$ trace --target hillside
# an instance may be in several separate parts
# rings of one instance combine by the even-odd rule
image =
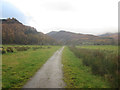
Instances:
[[[105,37],[110,37],[116,40],[118,40],[118,33],[104,33],[106,34],[102,34],[98,36]]]
[[[103,45],[106,44],[104,45],[108,44],[106,45],[112,44],[116,44],[115,40],[113,38],[107,37],[102,37],[89,34],[82,34],[78,33],[80,34],[65,31],[61,31],[57,32],[55,31],[53,31],[47,34],[48,35],[57,40],[58,41],[59,41],[66,45],[84,45],[85,44],[94,45],[92,44],[97,45]]]
[[[43,34],[42,32],[38,32],[34,27],[24,25],[20,22],[14,18],[10,19],[10,18],[6,19],[0,19],[1,22],[2,20],[2,43],[5,44],[29,44],[46,45],[54,45],[62,43],[62,44],[67,45],[112,45],[110,44],[114,45],[117,44],[118,40],[118,34],[116,33],[108,33],[97,36],[89,34],[84,34],[76,33],[65,31],[61,30],[63,31],[56,32],[58,31],[53,31],[47,34]]]
[[[52,44],[50,45],[58,44],[55,40],[47,35],[44,34],[40,32],[36,32],[38,31],[33,27],[28,26],[24,25],[14,18],[11,19],[9,18],[7,19],[1,19],[0,21],[2,21],[2,43],[5,44],[34,44],[43,45],[47,45]]]

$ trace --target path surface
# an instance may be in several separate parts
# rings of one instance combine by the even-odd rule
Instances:
[[[23,88],[64,88],[65,86],[65,84],[63,80],[63,74],[62,69],[61,58],[62,52],[64,48],[63,46],[62,48],[56,51],[52,57],[48,59],[48,61],[44,64],[40,70],[38,70],[38,72],[25,84]]]

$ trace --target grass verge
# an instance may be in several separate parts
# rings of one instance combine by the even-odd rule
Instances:
[[[101,77],[96,75],[93,75],[90,68],[82,64],[82,60],[76,57],[73,53],[74,52],[72,52],[67,48],[69,47],[65,47],[64,51],[63,52],[62,58],[62,62],[64,66],[63,67],[64,77],[64,81],[65,81],[67,85],[66,88],[110,88],[110,86],[108,82]]]
[[[111,47],[108,46],[107,48],[102,46],[103,47],[99,46],[102,49],[90,49],[94,47],[89,48],[91,47],[87,48],[83,48],[69,47],[72,52],[79,58],[82,59],[83,64],[90,67],[93,74],[102,76],[103,77],[111,83],[111,87],[117,88],[118,87],[119,87],[120,78],[119,76],[120,74],[119,69],[120,71],[119,62],[120,60],[118,59],[120,55],[118,55],[114,49],[110,51],[109,50],[108,48],[112,47],[110,46]],[[105,49],[107,50],[103,50],[102,47]]]
[[[50,46],[53,48],[42,49],[38,49],[34,51],[33,49],[29,49],[28,51],[22,51],[11,53],[9,53],[2,55],[2,87],[5,88],[20,88],[28,81],[30,77],[32,77],[39,68],[47,61],[50,56],[52,56],[55,51],[61,47],[59,46]]]

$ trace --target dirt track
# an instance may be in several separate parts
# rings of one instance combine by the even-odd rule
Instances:
[[[64,48],[63,46],[61,49],[57,50],[51,58],[49,58],[47,62],[43,65],[41,69],[37,71],[37,73],[25,84],[23,88],[64,88],[65,86],[65,84],[63,80],[63,74],[62,69],[61,58],[62,52]]]

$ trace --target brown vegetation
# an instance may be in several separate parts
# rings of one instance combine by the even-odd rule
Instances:
[[[117,44],[117,40],[111,37],[102,37],[89,34],[82,34],[78,33],[80,34],[65,31],[61,31],[57,32],[53,31],[53,32],[48,33],[48,35],[57,40],[58,41],[59,41],[66,45],[116,45]]]
[[[2,43],[5,44],[31,44],[46,45],[50,45],[48,44],[54,45],[58,44],[55,40],[48,36],[40,32],[36,32],[38,31],[34,28],[29,26],[26,26],[21,23],[14,18],[10,19],[2,19]]]
[[[93,50],[89,49],[78,48],[74,47],[70,47],[70,49],[77,57],[81,58],[84,65],[91,67],[91,69],[93,73],[93,74],[102,76],[109,81],[110,81],[113,87],[119,87],[119,85],[118,85],[120,82],[120,76],[119,78],[120,73],[119,70],[120,72],[120,67],[118,65],[120,59],[118,59],[120,56],[120,55],[114,53],[110,53],[106,51]]]

